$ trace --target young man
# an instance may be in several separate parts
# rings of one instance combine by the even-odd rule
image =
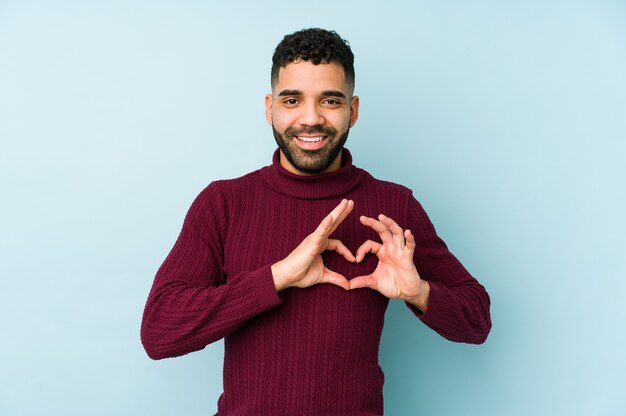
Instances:
[[[491,329],[489,295],[448,250],[409,188],[376,179],[354,165],[344,144],[358,117],[359,99],[354,94],[353,55],[347,43],[334,32],[309,28],[284,37],[273,55],[272,92],[266,96],[266,116],[278,145],[272,164],[240,178],[213,182],[193,201],[176,244],[157,273],[144,312],[141,334],[146,353],[154,359],[178,356],[201,349],[218,339],[225,338],[224,391],[218,402],[218,415],[383,415],[383,374],[378,364],[378,351],[385,310],[390,298],[401,299],[420,320],[447,339],[458,342],[483,343]]]

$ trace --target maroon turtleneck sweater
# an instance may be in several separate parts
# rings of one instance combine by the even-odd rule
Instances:
[[[304,289],[292,288],[276,293],[270,266],[290,253],[344,197],[355,201],[354,210],[330,237],[339,239],[353,252],[367,239],[381,241],[375,232],[359,222],[360,215],[374,217],[382,213],[395,220],[402,228],[411,230],[416,240],[414,260],[420,276],[430,283],[429,308],[424,314],[408,304],[409,309],[424,323],[447,339],[458,342],[483,343],[491,328],[488,294],[449,251],[436,232],[423,209],[406,187],[378,180],[353,165],[350,153],[344,148],[341,170],[314,176],[300,176],[289,173],[280,166],[277,150],[271,165],[237,179],[213,182],[202,191],[190,207],[177,241],[157,273],[145,308],[140,336],[148,355],[154,359],[179,356],[202,348],[224,337],[225,351],[223,376],[224,392],[218,402],[218,415],[379,415],[383,413],[383,374],[378,363],[378,350],[388,299],[372,289],[345,290],[331,284],[321,284]],[[349,278],[373,272],[378,262],[371,253],[359,264],[349,263],[335,252],[327,252],[322,255],[326,266]]]

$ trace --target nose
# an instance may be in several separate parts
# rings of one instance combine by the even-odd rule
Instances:
[[[302,107],[302,113],[300,117],[299,121],[301,125],[312,126],[323,125],[325,121],[322,112],[316,102],[310,102]]]

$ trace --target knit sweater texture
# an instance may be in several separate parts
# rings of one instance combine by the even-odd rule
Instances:
[[[305,289],[291,288],[276,293],[270,265],[287,256],[343,198],[354,200],[354,210],[330,236],[342,241],[353,253],[365,240],[381,241],[377,233],[359,222],[360,215],[375,217],[381,213],[393,219],[404,229],[410,229],[416,240],[414,260],[419,275],[431,285],[428,310],[424,314],[408,303],[409,310],[426,325],[453,342],[483,343],[491,328],[489,295],[450,252],[410,190],[400,185],[379,180],[353,165],[350,151],[343,149],[341,169],[333,172],[311,176],[294,175],[281,168],[277,150],[271,165],[236,179],[213,182],[199,194],[189,209],[177,241],[157,273],[145,307],[141,330],[142,344],[153,360],[178,356],[202,349],[209,344],[224,338],[223,393],[218,402],[218,415],[383,415],[383,377],[378,360],[379,346],[388,299],[376,291],[366,288],[347,291],[331,284],[319,284]],[[360,264],[351,263],[335,252],[324,252],[321,257],[327,267],[349,278],[371,273],[376,267],[378,258],[370,252]]]

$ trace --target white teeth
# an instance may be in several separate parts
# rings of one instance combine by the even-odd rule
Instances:
[[[295,136],[299,139],[298,140],[309,143],[318,142],[322,140],[323,140],[324,137],[323,136],[311,137],[307,137]]]

